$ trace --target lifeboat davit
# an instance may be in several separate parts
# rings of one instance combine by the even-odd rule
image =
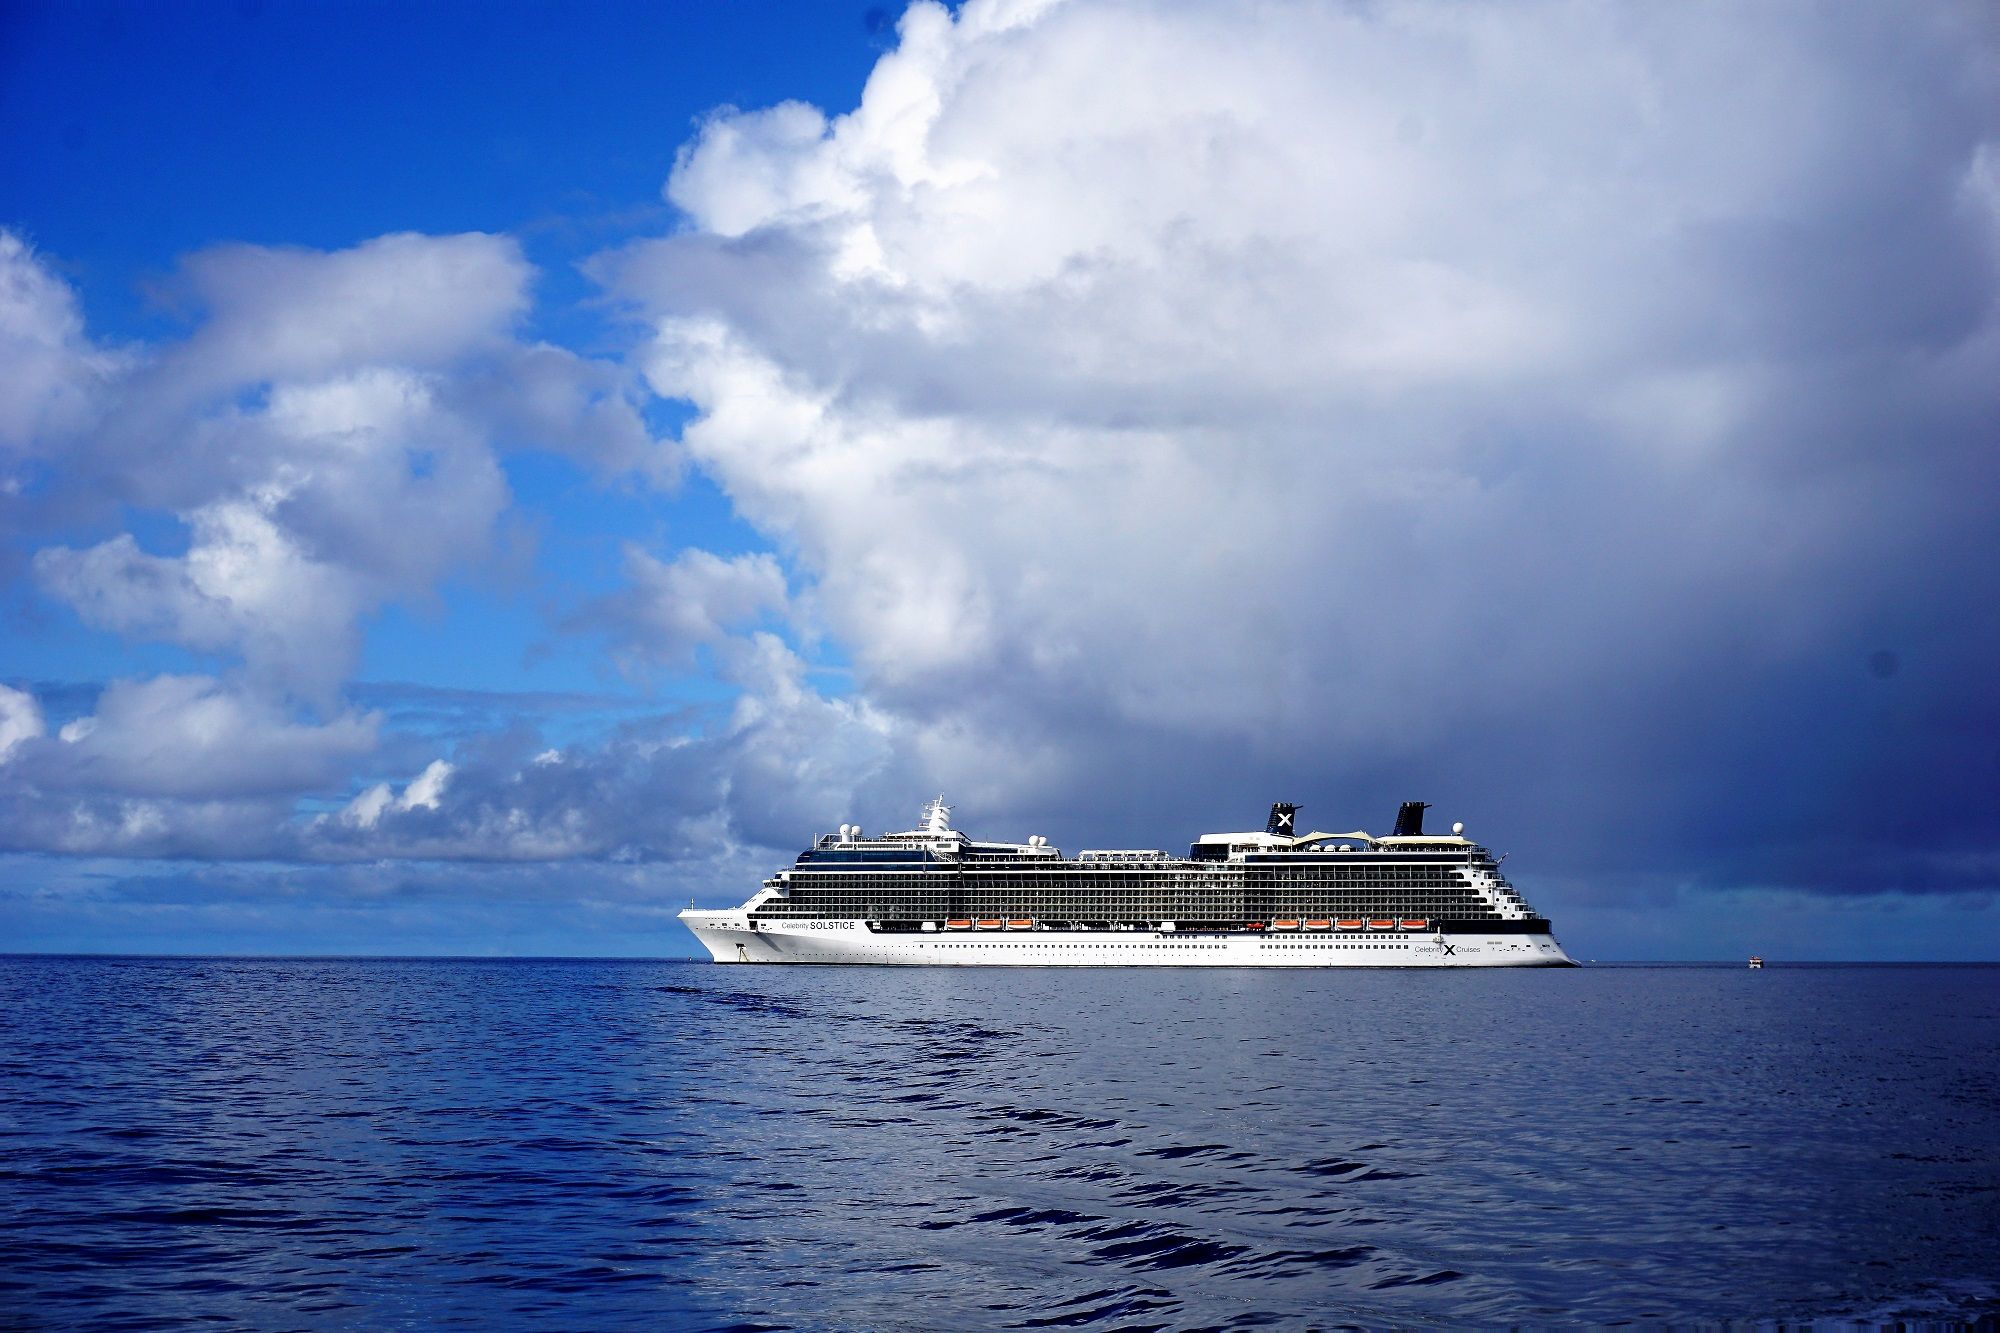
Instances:
[[[1003,928],[1004,923],[1000,918],[978,919],[975,926],[981,930],[998,930]]]
[[[973,923],[971,919],[948,919],[944,922],[946,930],[966,930],[972,928]]]
[[[1392,919],[1369,919],[1368,928],[1374,930],[1387,930],[1395,928],[1396,922]]]
[[[1307,919],[1303,923],[1305,929],[1312,930],[1326,930],[1331,928],[1331,921],[1327,919]]]
[[[1028,930],[1034,927],[1034,920],[1030,918],[1013,918],[1006,921],[1006,928],[1010,930]]]
[[[1300,924],[1297,919],[1274,919],[1271,924],[1273,929],[1286,930],[1297,930]]]
[[[1363,919],[1338,919],[1335,924],[1339,930],[1358,930],[1363,928],[1364,924]]]
[[[1420,930],[1427,928],[1429,919],[1421,918],[1406,918],[1401,920],[1400,924],[1403,929]]]

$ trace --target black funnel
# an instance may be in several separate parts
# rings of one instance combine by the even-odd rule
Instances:
[[[1430,805],[1425,802],[1403,802],[1400,807],[1395,826],[1393,836],[1407,836],[1422,835],[1424,812]]]
[[[1296,836],[1295,825],[1295,815],[1298,807],[1294,804],[1281,802],[1273,804],[1267,824],[1266,832],[1270,834],[1292,837]]]

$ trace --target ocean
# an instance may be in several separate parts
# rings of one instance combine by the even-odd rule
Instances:
[[[752,968],[684,962],[0,957],[0,1324],[31,1328],[678,1329],[1204,1328],[1995,1319],[2000,1313],[2000,969],[1985,967],[1606,967],[1548,971],[1323,971]]]

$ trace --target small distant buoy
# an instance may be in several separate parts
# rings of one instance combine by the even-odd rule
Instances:
[[[1754,970],[1758,970],[1764,968],[1764,961],[1761,956],[1753,955],[1748,959],[1748,967]]]

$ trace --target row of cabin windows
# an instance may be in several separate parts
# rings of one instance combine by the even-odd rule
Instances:
[[[1369,891],[1331,891],[1293,888],[1245,893],[1162,892],[1120,893],[974,889],[922,893],[871,890],[793,892],[786,900],[803,904],[821,904],[862,900],[904,904],[975,902],[1034,904],[1073,903],[1094,905],[1109,911],[1126,904],[1181,902],[1229,907],[1240,905],[1260,911],[1270,904],[1318,902],[1354,905],[1426,902],[1478,904],[1484,896],[1471,890],[1424,888],[1388,888]]]
[[[1480,898],[1479,892],[1468,885],[1267,885],[1253,889],[1173,889],[1165,885],[1143,889],[1037,889],[1031,885],[833,885],[815,887],[792,888],[792,898],[805,899],[861,893],[892,899],[915,899],[921,897],[981,897],[985,899],[1047,899],[1051,897],[1071,897],[1108,903],[1165,897],[1180,899],[1288,899],[1305,895],[1343,899],[1375,899],[1389,895],[1420,893],[1429,897]]]
[[[928,946],[1066,949],[1144,948],[1158,947],[1226,949],[1229,945],[1219,942],[1124,943],[1110,940],[1071,940],[1058,944],[1039,944],[1029,935],[989,942],[981,939],[927,938],[922,942]],[[1409,947],[1406,935],[1383,935],[1364,940],[1259,940],[1258,949],[1367,948]]]
[[[773,899],[763,906],[787,909],[787,915],[836,914],[834,910],[863,906],[881,908],[870,914],[903,917],[981,913],[1090,916],[1199,915],[1219,917],[1306,914],[1350,915],[1423,909],[1435,914],[1477,913],[1486,909],[1489,900],[1474,892],[1409,889],[1356,893],[1334,893],[1293,890],[1251,894],[1147,893],[1104,894],[1098,893],[964,891],[960,892],[900,893],[858,891],[797,893]]]
[[[858,901],[894,903],[910,906],[927,903],[983,902],[1028,905],[1066,903],[1086,904],[1108,910],[1126,905],[1172,902],[1229,907],[1242,906],[1260,909],[1269,905],[1311,901],[1353,905],[1428,902],[1474,904],[1483,900],[1479,893],[1465,889],[1392,888],[1369,891],[1319,891],[1295,889],[1245,893],[1163,892],[1128,892],[1124,893],[973,889],[923,892],[893,892],[867,889],[794,891],[786,900],[806,906]]]
[[[1279,875],[1291,877],[1354,878],[1385,875],[1450,874],[1466,868],[1491,870],[1497,863],[1450,861],[1377,863],[1231,863],[1223,866],[1143,861],[1105,862],[1080,865],[1034,864],[1001,866],[972,863],[934,863],[870,864],[865,870],[845,867],[864,863],[806,863],[793,866],[793,873],[809,874],[885,873],[903,875],[983,875],[1012,878],[1029,875],[1120,880],[1135,877],[1176,875],[1203,877],[1235,877],[1245,875]]]
[[[1177,908],[1182,914],[1224,916],[1272,914],[1287,915],[1295,910],[1317,915],[1322,909],[1342,915],[1421,908],[1447,913],[1478,909],[1485,904],[1476,898],[1411,894],[1389,894],[1349,899],[1296,895],[1254,901],[1177,896],[1123,898],[1111,901],[1081,897],[956,895],[931,897],[889,897],[858,895],[819,895],[809,900],[780,900],[767,906],[791,908],[791,915],[810,915],[861,906],[881,908],[875,915],[912,916],[987,913],[1104,916],[1146,915],[1156,910],[1172,916]]]
[[[977,890],[1012,892],[1025,889],[1115,893],[1174,891],[1231,892],[1273,888],[1374,889],[1388,887],[1454,888],[1467,885],[1465,880],[1455,875],[1405,875],[1332,880],[1322,877],[1255,876],[1221,881],[1201,876],[1174,877],[1158,876],[1134,880],[1079,883],[1075,877],[1051,876],[990,877],[969,875],[961,877],[889,876],[868,874],[818,875],[793,875],[788,886],[794,891],[824,889],[888,889],[900,891]]]

